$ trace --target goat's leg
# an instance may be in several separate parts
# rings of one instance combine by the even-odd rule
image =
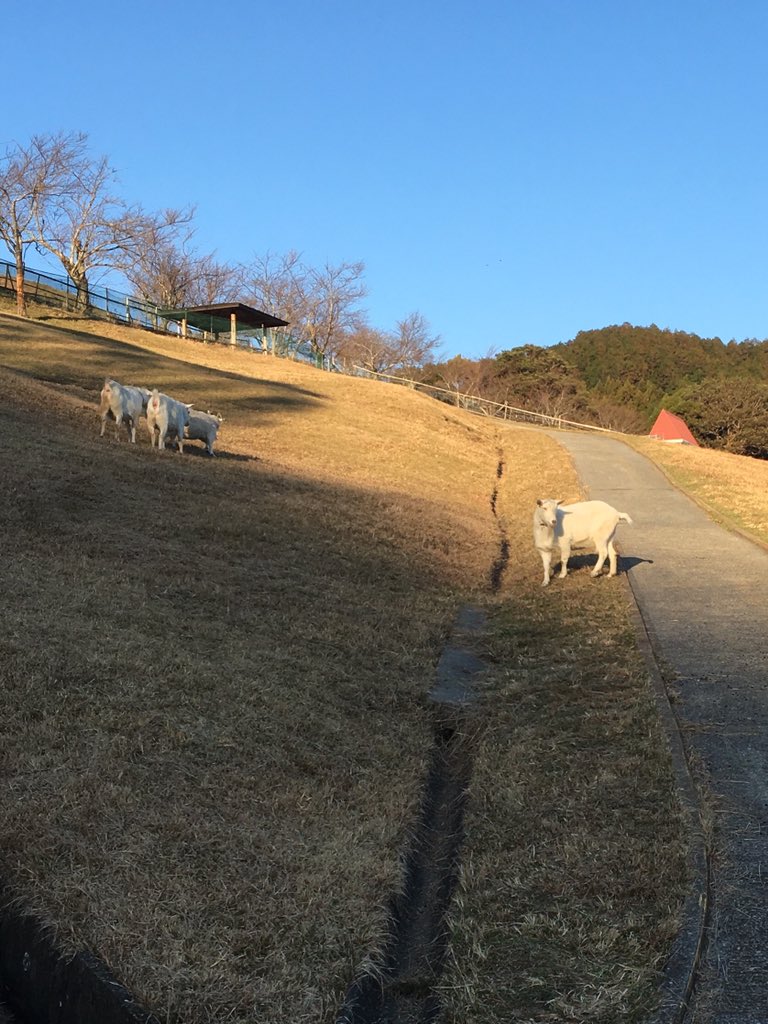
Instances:
[[[559,575],[561,579],[566,577],[568,569],[568,560],[570,556],[571,550],[570,542],[569,542],[564,539],[560,541],[561,566]]]
[[[609,551],[608,544],[604,543],[597,544],[597,553],[598,557],[597,562],[591,574],[592,577],[597,577],[600,573],[602,569]]]
[[[617,575],[617,553],[613,542],[612,540],[608,542],[608,551],[610,570],[608,575],[612,577]]]
[[[551,572],[551,550],[539,549],[542,560],[544,572],[544,576],[542,586],[546,586],[549,585]]]

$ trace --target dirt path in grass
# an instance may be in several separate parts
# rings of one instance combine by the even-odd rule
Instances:
[[[587,496],[605,500],[633,517],[634,525],[620,527],[621,567],[626,569],[657,658],[670,687],[690,763],[704,787],[713,822],[711,898],[704,953],[685,1024],[768,1024],[768,551],[713,523],[694,502],[675,489],[652,463],[617,440],[567,433],[552,434],[572,455]],[[599,579],[595,586],[610,586],[608,579]]]

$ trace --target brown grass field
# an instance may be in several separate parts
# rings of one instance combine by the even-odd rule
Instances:
[[[470,796],[462,885],[453,910],[453,961],[441,984],[449,1021],[639,1022],[648,1014],[685,885],[685,843],[665,746],[630,625],[623,583],[573,572],[564,586],[543,591],[530,535],[531,506],[540,492],[578,498],[577,481],[565,453],[544,434],[472,416],[400,387],[328,374],[292,362],[87,322],[0,320],[0,525],[5,628],[0,639],[0,766],[7,796],[0,826],[0,875],[53,926],[66,948],[91,947],[159,1018],[170,1023],[331,1022],[350,981],[383,937],[387,896],[399,884],[400,856],[419,798],[432,729],[426,694],[456,611],[467,600],[485,605],[492,619],[479,651],[490,664],[476,716],[482,728]],[[104,376],[160,389],[225,416],[214,460],[192,443],[184,455],[150,449],[143,421],[136,446],[98,434],[98,394]],[[503,530],[511,556],[498,593],[489,585]]]

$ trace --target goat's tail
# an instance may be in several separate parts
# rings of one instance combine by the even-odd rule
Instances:
[[[620,512],[619,515],[619,521],[623,521],[631,525],[634,523],[630,516],[626,513]]]

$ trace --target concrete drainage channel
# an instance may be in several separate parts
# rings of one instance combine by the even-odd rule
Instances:
[[[337,1024],[427,1024],[438,1019],[441,1006],[435,987],[443,969],[449,946],[448,913],[458,880],[464,811],[477,730],[467,714],[473,699],[472,681],[486,666],[461,641],[482,631],[486,620],[480,609],[466,608],[459,614],[452,637],[438,663],[436,683],[429,695],[433,707],[434,737],[421,809],[404,860],[403,888],[391,900],[389,934],[374,967],[353,983],[337,1018]]]

